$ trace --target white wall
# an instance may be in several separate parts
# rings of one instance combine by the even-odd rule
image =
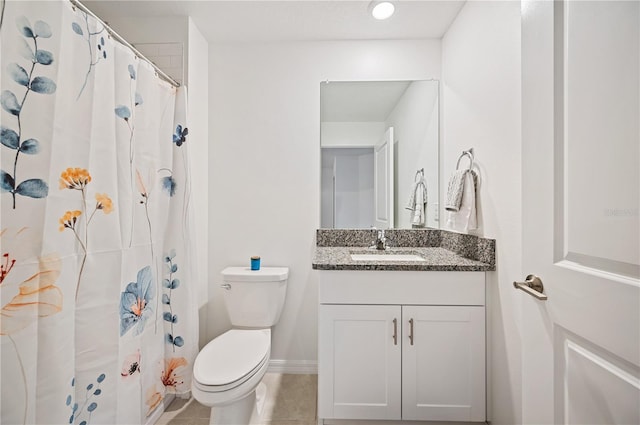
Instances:
[[[443,39],[442,120],[443,154],[441,190],[446,191],[448,179],[462,150],[475,147],[477,169],[480,175],[479,206],[480,234],[497,239],[497,270],[487,274],[489,339],[488,348],[490,390],[488,403],[491,422],[495,424],[521,424],[521,348],[519,303],[511,282],[522,277],[521,239],[521,179],[520,175],[521,145],[520,2],[483,2],[469,1],[463,8]]]
[[[321,209],[320,228],[330,228],[334,227],[334,182],[334,170],[335,158],[325,150],[321,154]]]
[[[428,199],[426,217],[426,227],[438,227],[437,219],[438,215],[439,163],[439,104],[438,100],[439,85],[437,81],[414,81],[409,86],[402,97],[387,118],[385,127],[394,126],[395,182],[394,194],[395,199],[394,228],[411,228],[411,212],[406,209],[417,170],[424,169],[424,174],[427,185]]]
[[[188,53],[186,47],[189,41],[190,31],[190,26],[194,25],[187,16],[143,18],[137,17],[113,17],[102,14],[100,17],[104,20],[120,35],[125,38],[126,41],[135,46],[141,43],[141,53],[145,54],[146,44],[156,45],[161,44],[172,44],[179,43],[183,45],[183,52],[182,56],[183,63],[178,66],[170,63],[167,68],[164,64],[157,63],[165,73],[176,74],[180,71],[178,68],[182,68],[182,75],[186,77],[188,74]]]
[[[186,81],[184,73],[185,51],[185,47],[182,43],[178,42],[176,43],[136,43],[135,48],[164,72],[176,81],[181,84]],[[189,26],[193,25],[189,19]]]
[[[362,146],[371,147],[377,144],[383,136],[386,129],[384,122],[321,122],[321,147],[347,147]]]
[[[320,82],[327,80],[408,80],[440,78],[441,52],[439,40],[403,40],[399,41],[353,41],[210,45],[210,183],[209,188],[210,210],[210,260],[209,337],[214,337],[230,328],[219,286],[221,270],[227,266],[248,264],[251,255],[261,255],[264,266],[277,265],[291,267],[286,303],[280,322],[273,331],[272,359],[285,361],[287,365],[314,368],[317,360],[317,272],[310,269],[315,243],[315,229],[319,227],[320,173]]]
[[[201,347],[208,342],[207,335],[208,266],[209,262],[209,199],[208,195],[209,177],[209,164],[208,159],[209,141],[209,72],[208,43],[190,17],[188,22],[187,71],[188,107],[189,131],[189,142],[193,144],[190,151],[191,155],[190,161],[192,168],[192,191],[196,230],[195,234],[196,254],[199,322],[199,342]]]

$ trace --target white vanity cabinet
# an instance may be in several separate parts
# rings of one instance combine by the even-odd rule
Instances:
[[[485,422],[485,312],[483,306],[402,306],[403,323],[402,358],[402,420],[472,421]]]
[[[361,419],[484,422],[486,418],[485,405],[485,272],[352,271],[320,271],[319,340],[319,370],[318,415],[320,419]]]

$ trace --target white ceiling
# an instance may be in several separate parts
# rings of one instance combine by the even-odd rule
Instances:
[[[224,42],[328,40],[401,39],[441,38],[462,7],[465,1],[453,0],[436,1],[428,0],[413,0],[395,1],[396,13],[386,21],[376,21],[368,11],[369,1],[330,0],[322,1],[291,0],[287,1],[260,0],[256,1],[237,0],[233,1],[206,0],[196,1],[168,0],[161,1],[153,0],[118,1],[114,0],[84,0],[85,4],[105,21],[119,17],[148,17],[191,16],[195,23],[210,42]]]
[[[339,82],[321,83],[321,122],[384,122],[392,111],[410,84],[410,81],[388,81],[384,82]]]

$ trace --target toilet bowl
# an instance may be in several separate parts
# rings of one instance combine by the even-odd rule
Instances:
[[[229,423],[237,424],[250,423],[250,417],[259,413],[254,411],[254,399],[240,403],[243,399],[255,396],[255,391],[267,370],[270,356],[270,330],[240,330],[232,329],[207,344],[198,355],[194,364],[192,391],[194,398],[202,404],[213,408],[211,422],[216,424]]]
[[[237,327],[224,333],[208,343],[198,354],[194,363],[192,385],[192,396],[202,404],[212,408],[210,424],[221,425],[231,425],[249,424],[254,420],[258,420],[266,391],[264,384],[260,385],[269,363],[271,347],[271,326],[278,321],[284,301],[288,272],[288,268],[264,268],[257,272],[241,267],[229,267],[222,272],[225,298],[232,324]]]

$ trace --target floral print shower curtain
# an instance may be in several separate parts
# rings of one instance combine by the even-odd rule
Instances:
[[[152,67],[113,39],[99,22],[65,1],[23,2],[2,3],[0,102],[0,353],[1,357],[0,420],[1,424],[143,424],[169,394],[187,395],[190,388],[191,366],[197,350],[197,310],[195,297],[188,151],[190,144],[186,122],[185,92],[157,78]]]

